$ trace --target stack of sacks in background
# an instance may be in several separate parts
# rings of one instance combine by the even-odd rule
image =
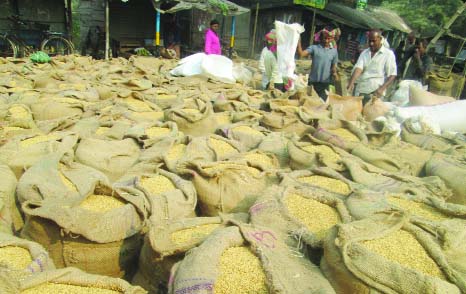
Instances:
[[[406,293],[459,293],[465,291],[464,248],[466,205],[466,139],[461,133],[433,131],[431,126],[416,118],[407,118],[396,130],[375,118],[390,110],[382,101],[374,99],[363,109],[361,97],[331,95],[327,103],[304,89],[283,93],[279,91],[258,91],[244,83],[226,83],[203,76],[175,77],[169,74],[176,65],[174,61],[145,57],[100,61],[78,56],[55,57],[50,64],[37,65],[25,60],[0,59],[0,293],[7,293],[171,293]],[[243,60],[247,67],[257,67],[257,63]]]

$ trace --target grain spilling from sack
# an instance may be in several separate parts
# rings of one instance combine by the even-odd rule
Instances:
[[[271,159],[267,155],[260,153],[249,153],[244,156],[244,158],[247,160],[254,163],[259,164],[263,167],[268,169],[272,169],[275,168]]]
[[[73,191],[78,191],[76,187],[73,182],[72,182],[61,172],[59,172],[59,175],[61,180],[66,187]]]
[[[266,277],[259,259],[246,247],[231,247],[224,251],[220,259],[219,269],[220,273],[214,285],[214,294],[229,294],[233,293],[252,294],[267,294],[269,293],[266,286]]]
[[[119,208],[125,205],[125,202],[122,201],[114,197],[105,195],[97,195],[93,194],[88,196],[85,200],[80,203],[79,207],[92,211],[97,212],[103,213],[111,210]]]
[[[322,160],[325,162],[337,163],[341,158],[338,154],[329,147],[324,145],[309,145],[304,147],[303,146],[303,150],[309,153],[314,154],[320,154],[321,157],[322,155]]]
[[[94,287],[90,287],[74,285],[63,284],[53,283],[45,283],[38,286],[22,291],[21,294],[122,294],[122,292],[113,290],[105,289]]]
[[[355,142],[359,142],[360,140],[358,137],[349,131],[343,128],[337,128],[339,129],[329,130],[327,131],[329,132],[340,137],[345,140]]]
[[[96,135],[102,135],[106,133],[110,128],[108,127],[99,127],[95,132]]]
[[[23,270],[27,268],[32,262],[32,258],[30,253],[28,250],[21,247],[13,246],[7,246],[5,247],[0,247],[0,268],[5,267],[12,270]]]
[[[145,134],[150,138],[152,138],[169,134],[170,133],[170,129],[168,128],[156,127],[153,127],[146,129]]]
[[[27,110],[24,108],[20,106],[14,106],[10,108],[9,109],[8,111],[12,119],[23,119],[28,118],[29,114]]]
[[[347,196],[351,193],[351,190],[348,184],[340,180],[327,177],[318,175],[314,175],[310,176],[302,177],[298,178],[298,181],[319,187],[330,191],[336,193],[341,194]]]
[[[421,203],[409,200],[396,197],[389,197],[388,200],[391,204],[399,207],[412,213],[412,214],[432,220],[444,220],[450,218],[432,207],[423,203]]]
[[[136,111],[141,112],[147,112],[152,110],[152,108],[147,104],[143,101],[133,98],[126,98],[124,101],[130,108]]]
[[[212,138],[209,138],[209,144],[212,149],[213,147],[213,149],[218,156],[223,158],[234,155],[238,153],[238,151],[229,144],[228,143],[221,140],[216,139]]]
[[[288,194],[283,201],[289,212],[292,216],[296,218],[308,228],[312,232],[316,235],[319,239],[325,237],[329,229],[335,225],[341,222],[339,214],[334,208],[315,200],[306,198],[297,194]]]
[[[236,167],[239,169],[243,170],[247,170],[248,172],[249,173],[256,177],[260,175],[260,171],[257,169],[252,167],[236,164],[221,164],[222,167],[225,168],[233,169]],[[220,164],[214,167],[210,167],[204,168],[204,171],[209,172],[211,172],[220,171]]]
[[[183,229],[172,233],[170,237],[173,243],[180,245],[193,242],[193,240],[201,239],[205,237],[211,233],[214,230],[220,226],[220,224],[205,224],[207,225],[203,225],[191,228]]]
[[[176,188],[170,179],[162,175],[155,175],[157,176],[149,177],[142,177],[140,182],[141,186],[151,194],[156,195],[164,193],[170,191],[175,190]]]
[[[399,230],[385,237],[373,240],[363,242],[364,246],[371,251],[401,265],[421,272],[427,275],[440,278],[445,280],[446,278],[432,258],[428,255],[420,243],[416,240],[414,236],[408,232],[403,230]]]
[[[250,135],[260,136],[264,135],[259,131],[254,129],[248,126],[242,125],[243,126],[239,126],[232,128],[232,131],[237,132],[239,132]]]

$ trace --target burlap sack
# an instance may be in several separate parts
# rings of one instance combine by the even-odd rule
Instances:
[[[140,161],[144,162],[148,162],[158,164],[164,164],[168,170],[172,172],[176,172],[177,168],[178,162],[180,162],[184,155],[186,150],[186,146],[189,142],[190,138],[186,137],[182,138],[183,139],[178,138],[168,137],[156,143],[150,147],[143,150],[140,157]]]
[[[333,225],[329,224],[328,228],[318,232],[312,229],[295,215],[288,207],[285,203],[289,195],[299,195],[306,199],[314,200],[333,208],[338,215],[339,222],[346,223],[351,221],[351,217],[343,202],[341,195],[323,190],[317,187],[305,186],[298,184],[294,185],[290,184],[286,186],[273,186],[268,189],[259,197],[254,205],[249,210],[252,224],[260,226],[266,226],[272,229],[284,240],[293,247],[299,247],[301,241],[313,248],[318,248],[322,247],[322,243],[329,230]],[[301,213],[309,214],[308,218],[315,217],[315,222],[319,222],[319,211],[301,211]]]
[[[361,160],[354,157],[341,159],[348,170],[348,176],[350,180],[365,186],[371,190],[383,192],[385,191],[395,193],[405,193],[414,195],[429,196],[445,199],[452,197],[452,191],[446,187],[445,183],[438,177],[433,176],[420,178],[401,173],[388,172],[366,163]]]
[[[317,127],[311,134],[314,138],[322,142],[327,142],[327,143],[340,148],[346,151],[350,152],[359,144],[368,144],[368,140],[363,130],[362,130],[352,123],[347,121],[339,120],[335,120],[319,120]]]
[[[104,173],[109,179],[112,182],[121,177],[129,168],[135,164],[138,159],[140,154],[139,147],[133,139],[118,140],[110,141],[89,138],[83,140],[79,143],[75,153],[76,159],[79,162],[94,168]]]
[[[137,93],[131,93],[128,97],[115,99],[115,105],[124,107],[131,111],[138,112],[142,112],[161,111],[161,108],[156,105],[156,104],[149,101],[141,94]]]
[[[76,99],[56,97],[48,98],[42,98],[31,106],[31,109],[35,120],[51,120],[55,119],[68,117],[79,116],[84,112],[86,106],[84,102]]]
[[[453,196],[446,201],[459,204],[466,204],[466,164],[464,159],[454,157],[437,153],[427,162],[426,167],[426,175],[431,176],[437,176],[441,178],[445,183],[447,187],[453,191]]]
[[[164,139],[168,137],[172,137],[176,138],[179,137],[183,138],[184,134],[178,131],[178,128],[176,124],[172,122],[164,122],[166,123],[158,122],[152,123],[141,123],[133,126],[126,131],[124,138],[132,138],[139,142],[140,145],[145,149]],[[152,133],[151,130],[155,130]]]
[[[210,235],[213,230],[223,228],[227,226],[232,218],[246,223],[248,219],[248,214],[236,214],[234,215],[222,215],[218,217],[201,217],[197,218],[183,219],[165,224],[153,225],[144,238],[144,242],[139,259],[139,265],[138,270],[132,281],[133,284],[138,285],[149,291],[150,294],[163,293],[163,289],[166,289],[172,266],[183,259],[185,253],[199,245]],[[180,235],[178,240],[174,239],[176,234],[180,234],[203,226],[208,227],[208,231],[200,233],[194,233],[188,238],[182,237],[185,235]]]
[[[245,153],[242,153],[235,157],[231,158],[232,162],[237,160],[242,161],[246,161],[249,166],[256,167],[261,170],[265,171],[272,174],[276,171],[281,169],[279,161],[276,155],[272,153],[268,152],[261,151],[261,150],[256,149]]]
[[[287,110],[277,109],[271,112],[267,113],[266,112],[260,122],[262,126],[274,132],[294,133],[298,136],[301,136],[313,130],[313,126],[309,125],[310,121],[299,111],[295,110]]]
[[[386,113],[390,111],[390,108],[379,98],[377,96],[373,96],[369,102],[364,105],[363,112],[364,119],[369,122],[370,122],[377,118],[378,117],[385,116]]]
[[[444,96],[436,95],[421,88],[416,87],[411,85],[409,88],[409,105],[412,106],[428,106],[437,105],[441,104],[455,101],[455,98],[447,96]]]
[[[204,136],[209,134],[214,133],[217,128],[216,121],[213,112],[212,104],[209,102],[205,102],[199,99],[195,99],[193,105],[184,105],[184,108],[173,108],[165,111],[165,119],[176,123],[179,129],[187,135],[196,136]],[[199,111],[195,113],[189,112],[184,109],[195,109]]]
[[[38,121],[36,122],[37,128],[41,131],[46,134],[48,133],[60,131],[66,131],[74,125],[81,119],[81,115],[76,115],[74,116],[54,119],[52,120],[46,120]]]
[[[31,263],[24,268],[19,268],[19,265],[15,265],[13,260],[12,264],[8,263],[4,264],[0,261],[0,271],[7,271],[18,272],[14,274],[22,274],[27,275],[34,274],[55,269],[55,265],[47,252],[40,244],[16,237],[8,234],[0,233],[0,248],[12,247],[16,247],[25,249],[29,252],[31,259]]]
[[[147,200],[149,207],[147,208],[150,213],[150,217],[153,222],[157,224],[171,220],[195,216],[195,209],[197,202],[197,196],[196,191],[192,183],[183,179],[177,175],[159,168],[156,164],[143,162],[132,167],[123,177],[119,179],[117,185],[126,187],[123,189],[132,191],[132,194],[139,194],[131,188],[141,191]],[[165,177],[174,187],[156,187],[146,188],[141,182],[142,179],[153,178],[160,176]]]
[[[300,185],[305,187],[308,186],[324,190],[331,193],[335,193],[344,199],[348,196],[355,191],[363,188],[364,186],[349,180],[343,176],[338,172],[330,168],[324,167],[307,170],[298,170],[291,172],[284,172],[279,174],[280,180],[280,186],[295,186]],[[306,181],[306,178],[316,176],[321,180],[317,181],[314,183]],[[331,182],[327,183],[323,183],[321,182],[328,178]],[[339,181],[339,187],[336,186],[335,181]]]
[[[362,101],[363,97],[344,96],[336,95],[338,94],[329,93],[327,103],[333,107],[340,107],[343,115],[343,119],[351,121],[355,121],[361,116],[363,108]]]
[[[379,215],[350,223],[336,226],[325,241],[324,254],[321,265],[324,274],[338,293],[461,293],[465,291],[464,274],[464,266],[460,265],[464,255],[464,235],[458,232],[464,231],[464,221],[452,220],[439,224],[409,220],[409,216],[392,213]],[[443,273],[446,280],[428,275],[421,271],[390,260],[368,249],[362,242],[386,237],[401,230],[408,232],[419,242],[429,256]],[[401,254],[408,256],[410,248],[399,243]]]
[[[184,168],[180,169],[180,173],[191,176],[191,180],[197,190],[200,210],[204,216],[215,216],[220,213],[241,212],[246,212],[269,183],[272,179],[263,171],[253,167],[248,166],[245,161],[224,161],[211,163],[189,162],[184,163]]]
[[[41,201],[34,201],[30,200],[23,203],[22,207],[26,217],[26,223],[21,233],[21,237],[37,242],[46,248],[55,264],[59,268],[71,266],[79,268],[89,273],[100,274],[115,277],[123,277],[130,278],[134,272],[142,240],[140,233],[144,225],[147,216],[144,195],[130,194],[127,189],[115,190],[107,186],[100,185],[95,187],[93,194],[114,197],[123,201],[125,205],[103,212],[97,212],[80,207],[80,203],[89,196],[77,200],[73,199],[45,199]]]
[[[14,105],[9,105],[9,107],[4,118],[3,118],[7,123],[9,127],[15,127],[27,129],[32,129],[36,128],[36,126],[33,118],[32,113],[28,106],[21,104],[12,104]]]
[[[49,285],[50,289],[53,291],[53,285],[58,284],[80,286],[82,290],[80,291],[94,291],[91,289],[106,289],[116,291],[123,294],[145,294],[148,292],[137,286],[132,286],[127,282],[121,279],[114,278],[90,274],[73,267],[69,267],[67,268],[48,271],[34,275],[32,275],[22,280],[12,280],[9,275],[0,273],[0,291],[5,294],[16,294],[37,287]],[[1,282],[5,280],[5,284]]]
[[[16,191],[17,181],[15,176],[8,166],[4,165],[0,165],[0,231],[6,233],[19,232],[22,227],[24,223],[19,209],[16,204],[15,191]]]
[[[266,276],[266,285],[269,293],[335,293],[318,268],[304,258],[290,253],[290,249],[278,237],[275,232],[265,227],[246,225],[240,225],[239,227],[233,226],[218,230],[209,236],[203,244],[193,250],[178,264],[174,266],[169,284],[169,294],[180,293],[193,291],[192,289],[199,293],[211,293],[215,288],[215,283],[220,273],[218,265],[223,252],[230,247],[247,246],[259,258]],[[236,289],[241,289],[241,284]]]
[[[37,201],[50,198],[57,199],[79,199],[91,192],[98,183],[109,184],[107,177],[102,173],[92,168],[79,163],[69,161],[63,154],[55,153],[44,157],[25,172],[20,179],[16,190],[17,200],[22,203],[28,200]]]
[[[294,170],[299,170],[311,168],[325,167],[329,167],[335,170],[341,171],[345,169],[342,163],[340,163],[340,159],[338,147],[335,147],[330,144],[320,144],[319,140],[315,140],[310,136],[305,136],[306,141],[289,141],[288,146],[288,150],[290,157],[290,167]],[[315,148],[313,149],[306,149],[308,148]]]
[[[265,137],[258,147],[258,150],[275,154],[279,161],[282,168],[288,167],[289,165],[290,157],[288,147],[288,142],[293,139],[298,139],[294,134],[288,135],[290,134],[282,133],[272,132]]]
[[[4,145],[0,147],[0,162],[9,166],[16,176],[19,179],[24,172],[26,170],[45,156],[56,153],[61,153],[66,154],[67,157],[72,159],[74,155],[74,148],[79,137],[69,132],[55,132],[47,135],[32,135],[16,137],[9,141]]]
[[[164,61],[158,58],[132,55],[129,59],[130,64],[135,68],[140,71],[144,74],[159,74],[161,66],[163,65]]]
[[[226,137],[240,142],[247,150],[251,150],[257,148],[262,141],[266,136],[270,132],[265,128],[259,126],[258,123],[249,123],[243,122],[229,125],[221,128],[217,131]]]

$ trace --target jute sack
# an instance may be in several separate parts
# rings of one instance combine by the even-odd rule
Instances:
[[[455,101],[454,97],[436,95],[432,93],[417,87],[415,87],[411,85],[409,88],[410,93],[409,100],[409,105],[412,106],[428,106],[441,104]]]
[[[354,157],[341,159],[346,167],[347,167],[349,179],[366,187],[371,190],[383,192],[385,191],[395,193],[405,193],[415,195],[419,195],[430,196],[445,199],[452,197],[452,191],[447,188],[443,180],[438,177],[434,176],[420,178],[401,173],[388,172],[366,163],[359,159]]]
[[[214,133],[217,128],[216,121],[213,112],[212,104],[209,102],[205,102],[199,99],[195,99],[195,105],[186,105],[182,108],[175,108],[169,109],[165,111],[165,118],[166,120],[175,122],[178,126],[179,129],[187,135],[196,136],[202,136]]]
[[[230,224],[230,220],[234,219],[247,222],[248,214],[236,214],[234,215],[223,215],[216,217],[203,217],[182,219],[164,224],[154,224],[144,238],[144,242],[139,259],[139,265],[138,270],[132,281],[133,284],[138,285],[149,291],[150,294],[163,293],[162,288],[166,290],[172,266],[183,259],[186,252],[200,245],[214,230],[223,228]]]
[[[333,289],[317,267],[303,257],[290,253],[290,248],[280,240],[273,230],[263,227],[242,224],[237,227],[233,226],[217,230],[213,233],[198,247],[194,249],[179,263],[174,266],[169,282],[169,293],[186,293],[192,291],[200,293],[243,293],[247,292],[258,293],[335,293]],[[236,270],[243,268],[243,274],[231,274],[226,272],[230,263]],[[235,257],[239,252],[241,257]]]
[[[156,104],[149,101],[145,99],[145,98],[142,94],[136,93],[131,93],[128,97],[115,99],[115,105],[124,107],[131,111],[138,112],[143,112],[160,111],[161,109]]]
[[[68,132],[55,132],[47,135],[43,135],[41,134],[16,137],[9,141],[4,145],[0,147],[0,162],[9,166],[16,176],[19,179],[24,172],[26,170],[45,156],[56,153],[63,153],[70,158],[73,158],[74,154],[74,148],[79,138],[75,134]]]
[[[0,271],[10,271],[15,272],[20,275],[25,275],[25,276],[55,269],[55,265],[46,250],[42,246],[37,243],[16,237],[8,234],[0,233],[0,252],[3,251],[0,258]]]
[[[57,199],[73,199],[77,200],[90,193],[98,183],[109,184],[107,177],[102,173],[92,168],[82,164],[70,161],[61,153],[56,153],[44,157],[28,169],[19,180],[16,192],[18,202],[22,203],[28,200],[37,201],[50,198]]]
[[[275,154],[279,161],[282,168],[285,168],[289,166],[290,157],[288,147],[288,142],[293,139],[297,138],[297,136],[293,134],[290,135],[286,133],[271,132],[265,137],[258,147],[258,150]]]
[[[429,81],[430,91],[438,95],[448,96],[452,97],[452,90],[454,83],[452,76],[447,76],[440,73],[434,73],[430,75],[429,76]]]
[[[453,293],[461,293],[465,291],[464,256],[464,233],[464,220],[449,220],[442,223],[436,223],[411,220],[409,216],[397,213],[382,213],[374,217],[336,226],[325,241],[324,250],[324,257],[321,263],[321,267],[324,274],[338,293]]]
[[[359,190],[348,197],[345,202],[352,216],[357,219],[363,219],[381,212],[385,212],[397,210],[406,212],[411,214],[413,219],[420,218],[431,221],[442,221],[455,218],[466,219],[466,206],[457,204],[449,203],[442,199],[435,197],[419,195],[400,194],[383,192],[378,192],[367,190]]]
[[[16,127],[26,129],[34,129],[36,126],[32,114],[31,110],[26,105],[20,104],[14,104],[9,106],[9,107],[4,118],[7,123],[9,127]]]
[[[313,129],[308,120],[304,116],[300,115],[300,111],[284,111],[281,109],[277,109],[269,113],[265,113],[260,122],[262,126],[274,132],[294,133],[298,136],[301,136],[306,133]]]
[[[464,159],[437,153],[426,163],[426,175],[431,176],[437,176],[441,178],[445,183],[447,187],[453,191],[453,196],[446,201],[459,204],[466,204],[466,164]]]
[[[22,227],[24,223],[19,209],[16,204],[15,191],[16,191],[17,181],[16,177],[9,167],[5,165],[0,165],[0,232],[8,233],[19,232]]]
[[[54,119],[52,120],[46,120],[38,121],[36,122],[37,128],[41,131],[46,134],[48,133],[60,131],[66,131],[79,121],[82,117],[80,115],[76,115],[74,116]]]
[[[318,120],[317,128],[313,131],[312,136],[319,140],[329,143],[333,145],[349,152],[359,143],[368,144],[368,139],[363,130],[359,128],[353,123],[343,120],[331,119],[333,120]]]
[[[140,153],[139,147],[136,142],[132,139],[117,140],[111,141],[89,138],[83,140],[79,143],[75,153],[76,161],[94,168],[104,173],[109,179],[112,182],[121,177],[129,168],[135,164],[139,157]]]
[[[326,191],[320,188],[295,184],[297,185],[279,186],[275,186],[268,189],[258,198],[256,202],[249,210],[252,224],[260,226],[268,226],[281,236],[281,238],[294,247],[299,245],[296,240],[300,240],[314,248],[321,248],[323,240],[333,226],[339,223],[351,222],[351,217],[343,202],[341,195]],[[295,237],[290,240],[290,236]]]
[[[458,138],[453,137],[453,138],[442,135],[436,135],[426,130],[421,125],[421,128],[410,119],[408,119],[402,124],[401,139],[404,141],[415,145],[424,149],[429,150],[441,152],[447,154],[460,156],[466,153],[466,143]]]
[[[335,170],[341,171],[345,168],[340,162],[340,157],[338,147],[334,147],[334,146],[325,142],[319,142],[318,140],[314,140],[312,136],[305,136],[303,141],[289,141],[288,146],[288,150],[290,157],[290,167],[294,170],[301,170],[310,168],[325,167],[329,167]]]
[[[244,122],[240,123],[233,124],[220,128],[219,131],[226,137],[230,139],[236,140],[242,143],[246,150],[251,150],[257,148],[262,141],[266,136],[270,132],[265,128],[259,126],[258,123],[247,123]]]
[[[295,186],[297,185],[308,186],[321,189],[339,195],[344,199],[356,190],[362,188],[363,186],[349,180],[336,171],[330,168],[324,167],[320,168],[316,168],[308,170],[297,170],[289,173],[287,172],[280,173],[280,186]]]
[[[132,66],[144,74],[159,74],[161,66],[163,65],[164,61],[161,59],[150,57],[140,56],[136,56],[134,55],[130,57],[129,61]]]
[[[265,152],[257,149],[244,153],[242,153],[235,157],[231,158],[232,161],[238,160],[242,161],[246,161],[249,166],[256,167],[264,171],[272,173],[277,170],[280,170],[280,164],[275,154],[269,152]]]
[[[5,294],[30,294],[61,293],[81,293],[77,291],[85,293],[91,293],[95,291],[102,293],[114,294],[118,293],[125,294],[145,294],[148,292],[137,286],[132,286],[124,280],[115,278],[90,274],[73,267],[68,268],[53,270],[33,275],[21,280],[12,280],[8,273],[0,273],[0,291]],[[4,283],[1,281],[7,281]]]
[[[37,102],[30,106],[35,120],[37,121],[46,120],[51,120],[59,118],[70,117],[80,115],[84,112],[85,106],[83,102],[76,99],[55,97],[50,99],[44,97]]]
[[[143,123],[137,124],[128,129],[125,134],[124,138],[132,138],[139,142],[144,149],[148,148],[157,142],[164,139],[168,137],[182,137],[185,135],[177,130],[179,129],[176,124],[172,122],[164,122],[166,123],[158,122],[152,123]]]
[[[341,96],[333,93],[329,93],[327,103],[333,107],[341,107],[343,116],[344,119],[350,121],[355,121],[361,116],[363,108],[362,101],[363,97],[345,96]]]
[[[93,192],[82,199],[45,199],[41,201],[34,201],[30,200],[23,203],[22,207],[26,217],[26,223],[21,233],[22,237],[39,243],[46,248],[55,264],[59,268],[71,266],[79,268],[89,273],[100,274],[113,277],[123,277],[130,278],[134,272],[142,240],[140,234],[146,220],[147,214],[144,195],[130,194],[128,190],[113,189],[108,186],[98,185]]]
[[[385,116],[386,113],[390,111],[390,107],[386,104],[379,98],[377,96],[373,96],[369,102],[364,105],[363,112],[364,119],[369,122],[373,121],[375,119],[378,117]]]
[[[185,137],[181,139],[179,138],[168,137],[156,143],[147,149],[143,149],[139,160],[143,162],[147,162],[159,164],[164,164],[168,170],[172,172],[176,172],[178,163],[184,156],[186,150],[186,146],[189,142],[189,138]]]
[[[229,139],[216,135],[211,134],[211,135],[193,138],[187,145],[184,156],[183,161],[220,161],[224,160],[229,159],[236,156],[245,151],[244,147],[240,142],[233,139]]]
[[[197,162],[187,162],[183,163],[184,167],[178,171],[182,174],[190,176],[198,194],[199,206],[201,211],[204,216],[215,216],[220,213],[241,212],[247,212],[249,208],[255,201],[271,180],[264,171],[248,166],[246,161],[224,161],[222,162],[205,163]]]
[[[139,194],[134,189],[141,191],[147,200],[149,214],[152,221],[157,224],[170,220],[174,220],[182,218],[195,216],[195,209],[197,202],[197,196],[196,191],[192,183],[183,179],[177,175],[161,169],[155,164],[151,163],[141,162],[133,167],[118,181],[117,185],[124,186],[124,189],[132,191],[132,194]]]

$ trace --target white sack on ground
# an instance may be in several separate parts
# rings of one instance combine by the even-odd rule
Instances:
[[[464,115],[466,112],[466,100],[461,100],[453,102],[439,105],[431,106],[398,107],[394,112],[397,119],[400,123],[409,118],[422,116],[430,120],[438,125],[442,131],[448,131],[464,133],[466,132],[466,116]]]
[[[304,27],[299,24],[295,23],[291,24],[286,24],[279,21],[275,21],[275,27],[277,39],[277,54],[278,68],[283,77],[291,78],[294,80],[296,76],[294,74],[296,66],[295,61],[295,54],[300,35],[302,33],[305,31]]]
[[[420,82],[413,80],[403,80],[398,84],[398,88],[392,96],[390,100],[393,103],[398,106],[406,106],[409,104],[410,100],[410,85],[414,88],[420,89],[424,89],[424,86]]]

